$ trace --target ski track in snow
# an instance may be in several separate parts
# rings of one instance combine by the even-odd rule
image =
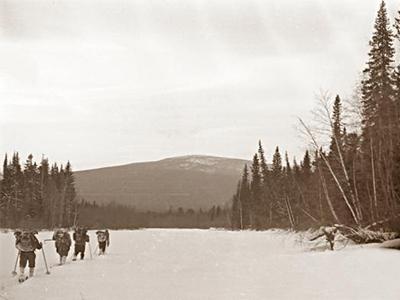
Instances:
[[[374,246],[348,246],[340,251],[305,251],[307,245],[296,242],[302,237],[298,234],[279,231],[255,232],[236,232],[209,230],[148,229],[132,231],[111,231],[111,245],[106,256],[95,256],[90,260],[88,249],[84,261],[71,262],[72,250],[65,266],[56,266],[58,261],[53,242],[46,242],[45,249],[48,263],[52,266],[50,275],[46,275],[41,251],[36,251],[37,265],[35,277],[21,284],[17,283],[17,277],[11,277],[16,255],[12,232],[0,234],[0,299],[80,299],[216,299],[372,299],[400,299],[400,284],[398,284],[398,275],[400,271],[400,251],[381,249]],[[96,247],[95,233],[91,230],[90,235],[92,250]],[[40,240],[51,237],[52,233],[42,232],[38,235]]]

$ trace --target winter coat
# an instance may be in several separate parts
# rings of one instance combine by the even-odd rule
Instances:
[[[73,235],[73,239],[77,245],[83,245],[87,242],[89,242],[89,237],[85,231],[77,230],[79,231],[74,232]]]
[[[322,232],[323,230],[323,232],[326,237],[326,239],[330,242],[334,241],[336,232],[337,232],[337,228],[335,227],[323,227]]]
[[[71,239],[70,234],[66,231],[61,230],[57,230],[54,234],[53,236],[53,240],[55,240],[55,244],[57,251],[60,255],[65,256],[67,255],[70,248],[72,242]]]
[[[109,243],[109,234],[108,236],[107,232],[102,231],[98,231],[96,232],[97,238],[99,243],[103,242],[107,242],[108,245]]]

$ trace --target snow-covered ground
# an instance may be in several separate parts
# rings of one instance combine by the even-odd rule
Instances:
[[[66,265],[58,266],[53,242],[46,242],[45,249],[48,261],[51,266],[51,275],[45,275],[42,254],[37,250],[37,262],[38,266],[35,277],[22,284],[17,284],[17,278],[10,277],[16,255],[13,233],[0,233],[0,299],[83,299],[87,300],[114,299],[308,299],[400,299],[400,286],[398,282],[400,271],[400,251],[383,249],[372,247],[349,246],[339,251],[305,251],[305,245],[298,242],[301,238],[298,234],[275,231],[261,232],[232,232],[212,230],[153,230],[121,231],[111,231],[111,246],[106,256],[95,256],[92,261],[88,256],[85,261],[71,262],[70,256]],[[51,237],[51,233],[43,232],[38,235],[40,240]],[[95,246],[94,232],[90,232],[93,251]]]

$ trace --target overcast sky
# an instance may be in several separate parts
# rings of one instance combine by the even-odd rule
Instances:
[[[250,159],[260,138],[263,142],[269,159],[276,144],[298,157],[307,144],[299,138],[295,128],[297,116],[306,117],[316,102],[314,96],[321,89],[340,94],[344,97],[350,96],[367,58],[368,46],[379,1],[339,0],[332,1],[320,0],[288,0],[148,1],[58,1],[0,1],[0,153],[19,151],[24,161],[30,152],[39,160],[43,152],[52,161],[64,162],[70,160],[76,170],[191,154],[206,154]],[[388,1],[389,13],[392,18],[400,7],[400,1]]]

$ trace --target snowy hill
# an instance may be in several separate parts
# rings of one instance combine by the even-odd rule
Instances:
[[[139,210],[165,211],[172,207],[176,209],[180,207],[197,209],[201,208],[207,209],[214,205],[223,205],[228,202],[234,192],[244,166],[248,161],[244,160],[210,156],[193,155],[165,159],[153,162],[136,163],[120,166],[75,172],[76,186],[80,195],[87,200],[99,203],[108,203],[113,202],[133,205]]]

